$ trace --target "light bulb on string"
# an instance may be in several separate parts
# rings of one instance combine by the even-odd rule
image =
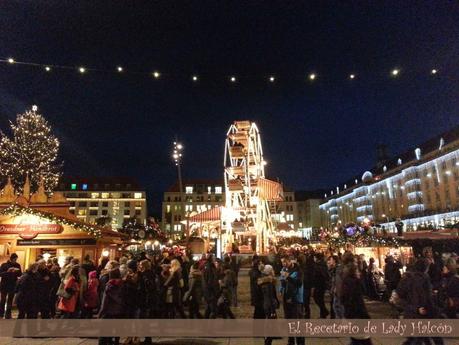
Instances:
[[[350,80],[355,79],[355,74],[350,74],[349,77],[349,79],[352,79]]]
[[[81,74],[82,72],[82,74],[86,72],[86,68],[84,67],[79,67],[79,69],[78,69]]]
[[[198,81],[198,76],[194,75],[193,74],[192,79],[194,82]]]
[[[311,73],[309,76],[309,79],[312,81],[316,79],[316,74],[315,73]]]
[[[231,76],[230,79],[231,82],[234,83],[236,82],[236,77],[235,76]]]
[[[269,80],[272,84],[275,80],[275,77],[274,76],[270,76],[269,79]]]
[[[15,63],[15,60],[12,58],[8,58],[7,62],[8,60],[8,63],[13,64]]]
[[[394,77],[398,76],[400,72],[400,70],[398,69],[394,69],[391,71],[391,75]]]
[[[436,73],[438,72],[437,69],[432,69],[431,72],[432,75],[438,74]]]
[[[52,69],[48,66],[45,66],[45,71],[50,72],[51,70]]]
[[[117,68],[118,73],[119,72],[123,72],[123,67],[119,66]]]
[[[158,71],[154,71],[153,73],[153,77],[156,79],[158,79],[160,77],[160,73]]]

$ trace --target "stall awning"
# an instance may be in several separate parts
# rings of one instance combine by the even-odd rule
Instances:
[[[259,197],[262,199],[270,201],[282,201],[283,199],[283,188],[281,184],[280,183],[263,178],[258,179],[258,185],[260,190],[259,193]]]
[[[186,223],[187,221],[191,223],[201,223],[215,221],[220,221],[221,217],[222,208],[221,206],[219,207],[215,207],[195,215],[190,217],[186,220],[181,223]]]

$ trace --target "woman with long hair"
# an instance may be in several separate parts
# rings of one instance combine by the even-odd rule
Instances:
[[[62,314],[62,318],[76,318],[75,313],[78,307],[78,303],[80,298],[79,290],[80,291],[80,266],[73,266],[71,270],[68,273],[64,280],[64,289],[60,296],[58,304],[58,308]]]
[[[181,318],[186,318],[183,308],[182,299],[181,289],[183,288],[184,284],[181,272],[181,267],[180,262],[176,259],[171,260],[170,275],[164,283],[164,287],[166,288],[165,304],[166,302],[166,314],[167,318],[174,319],[177,311]]]

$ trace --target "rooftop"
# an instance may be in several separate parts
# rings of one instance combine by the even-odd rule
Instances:
[[[72,190],[83,191],[99,191],[103,190],[112,191],[142,191],[146,188],[141,187],[136,179],[129,177],[116,177],[112,176],[98,177],[76,177],[68,176],[62,178],[55,191],[68,191]]]

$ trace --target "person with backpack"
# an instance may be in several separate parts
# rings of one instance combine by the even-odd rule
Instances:
[[[63,281],[63,289],[60,288],[58,292],[59,299],[58,304],[58,308],[61,312],[62,318],[75,318],[79,300],[80,298],[80,268],[77,264],[68,271],[67,275]]]

